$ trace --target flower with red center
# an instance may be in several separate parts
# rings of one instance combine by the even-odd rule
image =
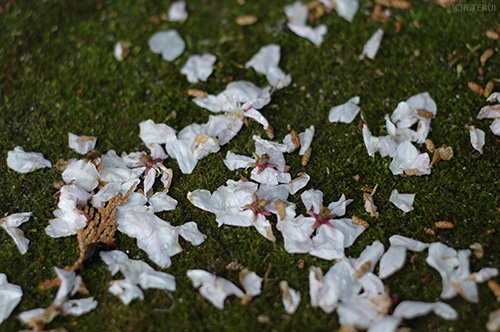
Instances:
[[[264,199],[258,199],[258,198],[255,192],[254,194],[253,192],[252,197],[253,200],[251,204],[244,205],[242,208],[244,210],[251,210],[254,214],[254,220],[255,222],[259,214],[261,214],[266,217],[271,215],[271,212],[265,210],[266,205],[270,203],[271,202]]]
[[[330,210],[328,207],[324,207],[321,203],[320,205],[320,212],[316,214],[312,209],[307,212],[307,214],[315,218],[315,222],[312,227],[315,230],[322,225],[326,225],[330,227],[334,227],[333,226],[329,221],[331,219],[338,217],[336,214],[332,214]]]

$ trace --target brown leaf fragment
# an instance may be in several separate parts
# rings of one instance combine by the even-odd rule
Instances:
[[[239,174],[240,176],[240,180],[244,182],[249,182],[248,178],[247,178],[241,174]]]
[[[155,24],[159,24],[160,22],[160,20],[158,16],[151,16],[150,18],[149,16],[149,21]]]
[[[404,171],[405,175],[412,176],[419,175],[423,174],[423,172],[417,169],[405,169]]]
[[[189,96],[200,98],[205,98],[208,94],[207,92],[197,89],[188,89],[188,92],[187,92]]]
[[[430,112],[423,109],[417,109],[417,113],[422,117],[432,119],[434,116],[434,114]]]
[[[339,332],[356,332],[357,330],[351,325],[343,325],[336,331]]]
[[[78,257],[74,264],[69,267],[65,267],[65,270],[76,271],[88,257],[93,254],[98,244],[114,244],[114,237],[117,227],[116,218],[117,210],[117,206],[127,202],[130,195],[136,188],[136,184],[130,187],[130,188],[125,195],[119,194],[108,201],[102,204],[103,206],[98,208],[88,205],[83,208],[83,213],[87,218],[87,224],[85,228],[77,230],[78,247],[80,252]]]
[[[434,236],[436,235],[435,231],[431,228],[424,228],[424,232],[429,235]]]
[[[236,18],[236,23],[241,26],[246,26],[254,24],[257,20],[257,17],[252,15],[244,15]]]
[[[407,1],[401,0],[375,0],[375,3],[382,6],[395,8],[402,9],[407,9],[411,7],[411,3]]]
[[[267,129],[265,131],[269,139],[273,140],[275,136],[274,135],[274,131],[273,127],[269,125]]]
[[[303,269],[305,265],[305,261],[303,259],[299,259],[298,263],[298,267],[299,269]]]
[[[489,81],[486,85],[484,91],[484,97],[488,98],[493,91],[495,86],[493,81]]]
[[[310,146],[306,151],[304,155],[302,157],[302,166],[306,166],[307,165],[310,158],[311,157],[312,149]]]
[[[494,294],[497,298],[500,298],[500,284],[493,280],[489,280],[488,282],[488,286],[490,289]]]
[[[390,19],[390,15],[387,14],[389,13],[385,11],[380,4],[376,4],[370,17],[370,18],[373,22],[380,23],[384,23],[389,21]]]
[[[435,223],[435,227],[438,229],[453,229],[455,227],[454,223],[447,221],[439,221]]]
[[[55,167],[58,171],[63,172],[66,168],[70,162],[62,159],[60,159],[56,162]]]
[[[489,30],[488,29],[485,33],[486,36],[491,39],[498,40],[500,39],[500,34],[497,32]]]
[[[46,291],[51,289],[55,287],[57,287],[61,285],[61,280],[57,277],[55,278],[50,280],[46,280],[42,282],[39,286],[39,287],[42,291]]]
[[[435,146],[432,140],[428,139],[426,139],[425,142],[426,148],[432,153],[436,152],[435,151]]]
[[[470,249],[473,249],[473,253],[476,258],[478,259],[482,259],[484,255],[484,249],[483,245],[477,242],[476,242],[471,245],[470,244]]]
[[[414,263],[419,256],[418,254],[415,254],[411,256],[410,261],[411,264],[415,264]]]
[[[243,269],[244,269],[244,267],[241,263],[235,262],[234,261],[229,263],[225,266],[226,270],[235,271],[239,271]]]
[[[353,214],[352,219],[353,224],[360,225],[366,228],[369,228],[369,223],[362,219],[354,215]]]
[[[480,61],[482,65],[483,66],[484,66],[488,59],[493,56],[494,52],[494,50],[492,49],[488,49],[483,52],[483,53],[480,57]]]
[[[295,146],[295,150],[296,149],[300,147],[300,141],[299,136],[297,132],[298,131],[292,130],[291,132],[292,142],[293,142]]]
[[[270,317],[268,315],[264,314],[260,314],[257,318],[257,321],[262,324],[266,324],[270,322]]]
[[[469,83],[468,81],[468,87],[473,91],[477,93],[477,94],[484,95],[484,91],[483,87],[478,84],[474,82],[470,81]]]
[[[442,160],[446,161],[450,160],[453,156],[454,155],[453,148],[444,144],[441,147],[436,150],[436,152]]]

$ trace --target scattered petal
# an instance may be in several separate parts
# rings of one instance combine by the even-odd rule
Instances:
[[[482,149],[485,143],[485,132],[480,129],[477,129],[473,126],[469,126],[470,138],[471,143],[475,150],[479,151],[482,155],[483,152]]]
[[[381,43],[382,38],[383,38],[384,31],[380,28],[379,28],[366,43],[361,54],[358,58],[360,61],[364,60],[365,56],[373,60],[377,53]]]
[[[186,3],[183,1],[176,1],[171,4],[171,5],[168,11],[168,20],[176,22],[174,21],[182,22],[186,21],[188,17],[188,13],[186,9]]]
[[[239,298],[243,298],[244,294],[240,289],[231,282],[223,278],[215,276],[215,275],[203,270],[197,269],[187,271],[187,276],[192,282],[194,287],[199,289],[201,295],[217,308],[222,310],[224,306],[224,301],[228,296],[233,295],[237,296]]]
[[[212,54],[206,53],[202,55],[191,55],[188,59],[185,64],[182,68],[180,72],[187,76],[188,82],[193,83],[197,83],[201,81],[205,82],[212,73],[213,71],[213,66],[216,61],[216,56]]]
[[[360,96],[355,96],[347,101],[345,104],[339,105],[332,108],[330,110],[328,118],[330,122],[336,122],[351,123],[360,111],[360,107],[356,105],[358,105],[360,101]]]
[[[157,54],[161,54],[164,60],[171,62],[178,58],[184,51],[186,46],[185,42],[180,36],[176,30],[168,30],[166,31],[161,31],[156,33],[149,39],[148,43],[150,48],[152,52]]]
[[[28,249],[28,245],[30,241],[24,237],[24,232],[20,229],[18,227],[29,220],[33,212],[27,212],[25,213],[19,213],[8,216],[0,219],[0,227],[4,229],[14,241],[19,250],[21,254],[25,254]]]
[[[94,149],[96,144],[97,138],[92,136],[79,136],[70,132],[68,133],[69,143],[69,147],[74,150],[78,153],[82,154],[86,154]]]
[[[395,205],[405,213],[409,212],[413,210],[413,203],[415,196],[415,194],[399,194],[397,190],[395,188],[391,193],[391,195],[389,199],[389,202],[393,203]]]
[[[21,146],[16,146],[13,151],[8,151],[7,163],[8,167],[20,173],[29,173],[41,168],[51,168],[52,166],[51,162],[45,159],[42,153],[32,152],[25,152]]]
[[[9,317],[12,312],[21,300],[23,293],[21,287],[17,285],[9,283],[7,280],[7,276],[3,273],[0,273],[0,324]]]
[[[291,315],[295,313],[300,303],[301,299],[300,292],[297,291],[289,287],[288,282],[284,280],[280,282],[279,286],[282,292],[282,300],[285,310],[286,313]]]

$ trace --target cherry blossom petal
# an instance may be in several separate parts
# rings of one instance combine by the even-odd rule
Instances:
[[[25,254],[28,249],[28,245],[30,241],[24,236],[24,232],[20,229],[18,227],[29,220],[33,212],[27,212],[25,213],[19,213],[10,215],[6,217],[0,219],[0,227],[4,229],[11,238],[13,239],[21,254]]]
[[[296,25],[290,22],[287,25],[291,31],[300,36],[307,39],[317,46],[321,45],[323,41],[323,36],[328,32],[327,26],[323,24],[316,27],[315,29],[310,26],[304,25]]]
[[[413,204],[415,196],[415,194],[399,194],[397,190],[395,188],[391,193],[391,195],[389,199],[389,202],[393,203],[394,205],[400,209],[405,213],[409,212],[413,210]]]
[[[107,291],[116,296],[121,300],[123,304],[127,305],[134,299],[138,298],[142,300],[144,299],[144,295],[141,289],[136,285],[132,283],[126,279],[120,280],[114,280],[110,282],[110,286]]]
[[[441,302],[436,302],[432,303],[415,301],[402,301],[394,310],[394,316],[399,317],[406,319],[413,319],[417,317],[424,316],[428,314],[432,311],[437,315],[442,318],[448,320],[456,320],[458,316],[457,312],[449,305],[445,303]]]
[[[310,189],[306,191],[305,191],[301,194],[301,198],[304,205],[306,209],[306,211],[312,211],[316,214],[320,214],[320,209],[323,202],[323,193],[319,190]]]
[[[149,147],[155,143],[160,144],[164,144],[170,139],[175,138],[175,130],[167,125],[162,123],[156,124],[153,120],[142,121],[139,125],[140,127],[140,132],[139,136],[145,144]]]
[[[225,300],[229,295],[234,295],[239,298],[243,298],[244,294],[240,289],[231,282],[223,278],[214,275],[204,270],[195,269],[195,270],[187,270],[187,276],[192,282],[194,287],[199,289],[201,295],[216,307],[221,310],[223,309]]]
[[[228,151],[225,160],[224,158],[224,163],[228,168],[230,170],[235,170],[240,168],[244,168],[246,169],[251,166],[250,165],[250,164],[255,163],[255,159],[245,156],[236,154],[230,151]]]
[[[381,43],[382,38],[384,33],[383,29],[379,28],[370,38],[365,45],[362,52],[358,58],[361,62],[366,57],[373,60],[377,53]]]
[[[495,135],[500,136],[500,119],[496,119],[495,122],[494,120],[490,126],[491,131],[495,134]]]
[[[323,276],[321,268],[317,267],[311,267],[309,271],[309,289],[311,306],[321,308],[325,313],[329,313],[333,312],[336,308],[338,303],[339,297],[339,289],[337,284],[334,279]]]
[[[344,257],[344,235],[341,231],[336,228],[325,225],[321,225],[317,230],[317,233],[312,239],[314,249],[310,253],[311,255],[327,260],[339,259]]]
[[[281,281],[279,285],[282,292],[282,300],[285,311],[287,314],[291,315],[295,313],[300,303],[301,299],[300,292],[297,291],[289,287],[288,282],[283,280],[284,281]]]
[[[168,20],[171,21],[176,22],[174,21],[182,22],[186,21],[188,17],[188,13],[186,9],[186,3],[183,1],[176,1],[171,4],[171,5],[168,11]]]
[[[485,132],[480,129],[477,129],[473,126],[469,126],[470,137],[470,141],[475,150],[479,151],[482,155],[483,152],[482,149],[485,143]]]
[[[312,142],[315,133],[315,129],[314,125],[312,125],[303,132],[299,133],[299,138],[301,147],[300,148],[299,155],[304,155],[309,148]]]
[[[255,71],[256,71],[265,75],[268,73],[269,69],[274,67],[278,67],[281,55],[280,50],[280,46],[276,44],[269,44],[271,45],[264,46],[245,64],[245,68],[253,67]]]
[[[7,163],[8,167],[20,173],[28,173],[36,170],[42,168],[51,168],[52,166],[51,162],[45,159],[42,153],[32,152],[25,152],[21,146],[16,146],[13,151],[8,151]]]
[[[284,11],[286,15],[289,22],[293,24],[298,26],[302,26],[306,24],[309,13],[309,11],[307,7],[300,1],[297,1],[293,3],[293,4],[285,6]]]
[[[360,111],[362,109],[358,105],[360,101],[360,96],[355,96],[347,101],[347,102],[341,105],[336,106],[330,109],[328,118],[330,122],[336,122],[351,123]]]
[[[428,248],[429,244],[418,241],[413,239],[398,235],[394,235],[389,238],[389,239],[391,246],[402,246],[409,250],[416,252],[420,252]]]
[[[155,194],[149,198],[149,202],[152,207],[154,211],[154,212],[169,211],[175,210],[176,207],[178,203],[178,201],[171,197],[167,195],[167,192],[163,191],[155,193]]]
[[[247,294],[253,297],[260,295],[261,293],[262,284],[263,278],[259,277],[254,271],[249,271],[249,270],[245,268],[240,273],[240,282],[245,290],[245,294]]]
[[[358,10],[359,6],[359,4],[358,0],[332,0],[335,4],[335,9],[338,15],[346,20],[347,21],[351,23]],[[321,1],[324,3],[327,1]]]
[[[22,289],[19,285],[12,284],[7,281],[7,277],[4,273],[0,273],[0,324],[9,317],[12,312],[20,302],[23,294]]]
[[[398,318],[393,316],[384,316],[380,318],[379,318],[370,324],[369,329],[368,327],[367,332],[396,332],[398,327],[402,320]]]
[[[86,298],[74,300],[70,300],[63,303],[62,308],[62,312],[67,315],[76,316],[80,316],[88,313],[93,310],[97,307],[98,303],[93,297],[88,297],[90,298]]]
[[[254,119],[256,121],[259,123],[266,129],[269,127],[269,124],[266,118],[258,111],[254,109],[249,109],[249,110],[245,112],[245,117]]]
[[[350,247],[354,242],[366,229],[364,226],[354,224],[350,218],[345,218],[343,219],[331,219],[330,222],[335,228],[340,230],[344,235],[344,248]]]
[[[212,54],[206,53],[201,55],[192,55],[190,56],[181,70],[181,74],[186,75],[188,82],[193,83],[197,83],[201,81],[205,82],[212,73],[213,71],[213,66],[216,61],[216,56]]]
[[[394,158],[389,167],[393,174],[396,175],[403,174],[407,170],[417,170],[417,175],[421,175],[430,174],[430,159],[428,154],[424,153],[420,154],[416,147],[409,141],[406,141],[398,145]]]
[[[78,153],[82,154],[86,154],[94,149],[96,144],[97,138],[92,136],[79,136],[69,132],[68,135],[69,143],[69,147],[74,150]]]
[[[406,248],[402,246],[391,246],[382,257],[380,261],[379,272],[379,278],[383,279],[387,278],[392,275],[403,267],[406,259]]]
[[[79,186],[89,192],[97,187],[98,184],[99,174],[95,165],[91,162],[84,160],[72,160],[67,166],[62,175],[63,180],[68,184],[72,183],[73,184]]]
[[[169,30],[165,31],[160,31],[156,33],[149,39],[148,44],[152,52],[157,54],[161,54],[164,60],[171,62],[178,58],[184,51],[186,46],[185,42],[180,36],[176,30]]]

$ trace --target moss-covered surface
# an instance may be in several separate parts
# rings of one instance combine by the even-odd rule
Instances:
[[[39,282],[53,277],[52,266],[67,266],[78,256],[75,237],[52,239],[43,232],[56,206],[52,182],[61,176],[54,167],[23,175],[6,168],[7,151],[21,144],[28,151],[42,152],[52,163],[61,158],[78,157],[67,145],[67,132],[98,136],[98,150],[134,151],[146,149],[138,137],[140,121],[151,119],[179,129],[193,122],[207,122],[208,112],[191,103],[186,91],[193,87],[217,94],[229,79],[246,79],[264,87],[266,79],[243,66],[260,47],[273,42],[282,46],[281,68],[293,75],[293,86],[275,92],[263,112],[281,139],[287,132],[287,123],[300,132],[313,123],[316,128],[312,157],[306,167],[301,166],[298,154],[286,155],[293,174],[304,171],[312,176],[308,187],[324,191],[326,201],[337,200],[342,193],[354,200],[347,211],[368,220],[372,226],[346,252],[355,258],[365,246],[378,239],[387,245],[390,235],[399,234],[428,242],[439,241],[423,231],[441,219],[456,222],[455,229],[437,231],[444,244],[463,250],[476,241],[486,246],[484,259],[470,258],[473,272],[485,266],[499,267],[498,223],[499,219],[498,140],[488,128],[490,121],[474,119],[486,100],[467,88],[468,80],[484,85],[499,74],[500,57],[496,53],[484,67],[484,77],[478,74],[480,54],[488,48],[498,48],[498,42],[485,37],[485,30],[498,28],[498,10],[454,13],[427,1],[413,1],[411,10],[391,10],[403,24],[400,32],[396,32],[395,19],[387,23],[372,23],[368,18],[371,3],[364,2],[351,25],[333,13],[319,19],[330,29],[319,49],[286,29],[283,7],[290,1],[249,1],[242,7],[235,0],[221,1],[188,1],[189,20],[182,24],[149,19],[167,12],[171,1],[132,0],[126,1],[19,1],[0,2],[0,175],[0,210],[2,215],[33,210],[33,218],[21,227],[31,241],[28,253],[22,256],[5,232],[0,232],[0,271],[7,274],[9,282],[23,286],[24,297],[12,316],[0,326],[0,330],[11,331],[22,328],[16,317],[21,311],[50,305],[55,292],[38,290]],[[185,251],[174,257],[172,266],[164,271],[176,276],[178,290],[169,297],[163,291],[146,290],[144,301],[135,300],[127,307],[107,291],[108,282],[113,279],[97,256],[86,264],[81,272],[91,294],[99,303],[98,309],[82,317],[57,317],[48,327],[63,327],[71,331],[202,330],[332,330],[338,327],[337,316],[310,307],[307,276],[310,265],[328,269],[332,263],[304,255],[287,255],[279,231],[275,245],[262,237],[253,228],[217,227],[212,215],[195,208],[186,200],[186,192],[199,188],[214,190],[229,178],[240,178],[226,169],[221,160],[228,150],[248,154],[253,150],[252,134],[266,135],[258,124],[252,123],[219,152],[201,160],[192,175],[182,175],[174,159],[164,162],[175,171],[170,195],[180,201],[177,210],[160,215],[175,225],[194,220],[209,239],[197,248],[182,242]],[[348,125],[327,122],[328,109],[359,94],[364,117],[375,136],[385,132],[384,115],[392,112],[399,101],[427,90],[439,106],[429,137],[438,145],[452,145],[455,155],[451,161],[439,163],[428,177],[394,177],[388,168],[389,158],[368,157],[357,122]],[[225,265],[235,260],[266,277],[262,295],[243,308],[235,297],[227,301],[224,310],[217,310],[199,295],[185,275],[187,270],[200,267],[236,282],[237,272],[225,271]],[[480,304],[472,304],[458,297],[448,302],[459,312],[460,320],[449,322],[432,315],[402,323],[418,331],[476,331],[484,329],[489,313],[499,306],[486,285],[479,285]],[[386,281],[396,298],[429,301],[439,300],[441,277],[425,263],[424,253]],[[155,31],[176,28],[188,44],[185,53],[173,64],[150,52],[146,41]],[[179,72],[188,55],[210,51],[218,57],[218,64],[207,82],[191,86]],[[278,283],[284,279],[304,296],[296,315],[285,317]],[[357,57],[367,39],[381,26],[386,32],[375,61],[358,62]],[[388,201],[392,189],[416,194],[415,210],[405,215]],[[374,200],[381,213],[377,220],[364,213],[361,187],[380,185]],[[472,123],[486,132],[486,142],[482,156],[471,148],[467,126]],[[134,240],[120,234],[117,239],[120,248],[132,257],[148,261],[147,256],[135,246]],[[121,62],[116,61],[112,52],[115,41],[132,42],[131,53]],[[258,16],[260,21],[249,27],[237,26],[235,18],[244,14]],[[261,313],[271,317],[265,326],[256,320]],[[456,65],[463,64],[464,71],[458,75]],[[303,270],[297,266],[300,259],[306,261]],[[297,194],[293,200],[304,210]]]

